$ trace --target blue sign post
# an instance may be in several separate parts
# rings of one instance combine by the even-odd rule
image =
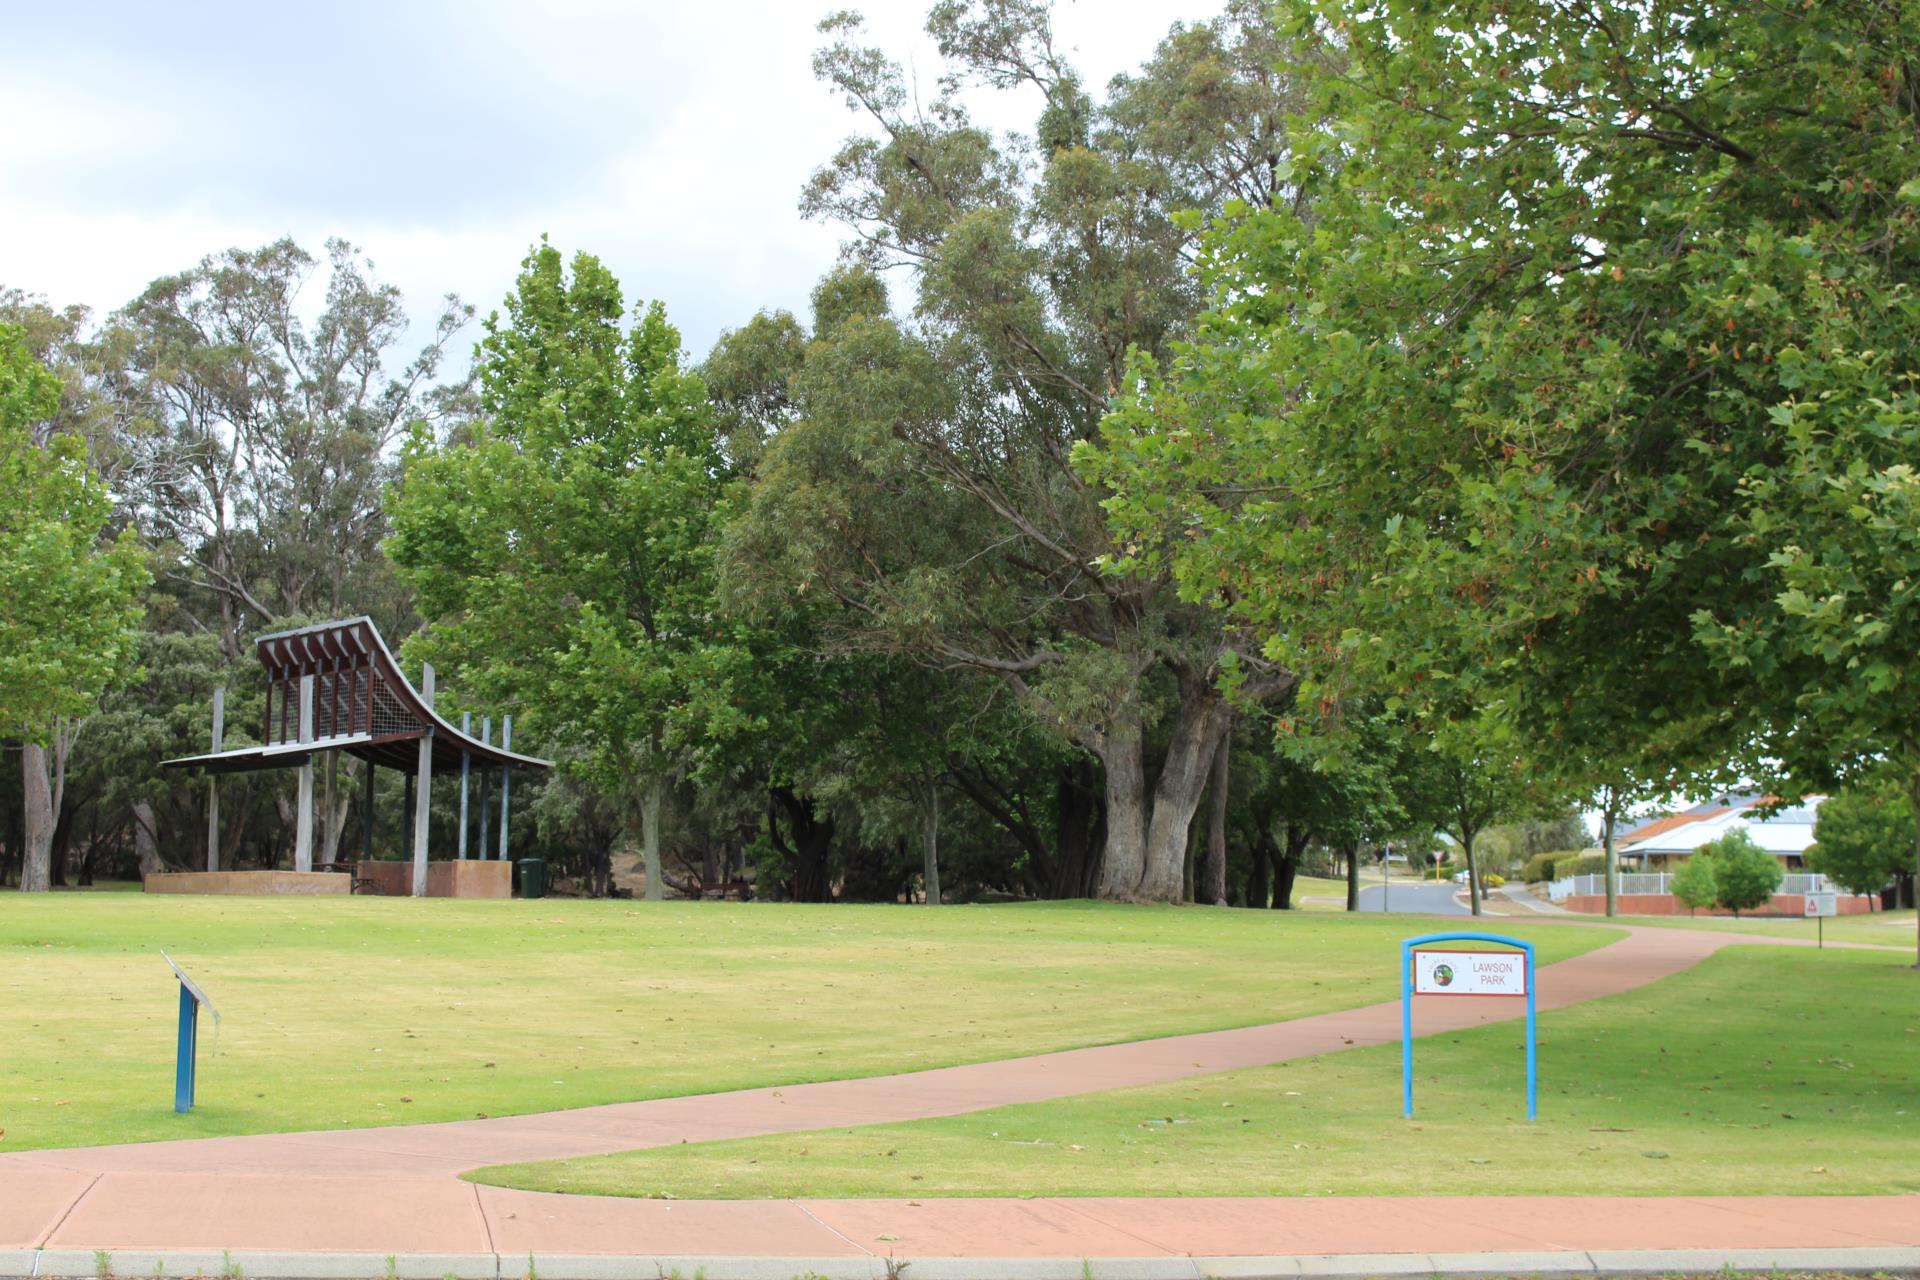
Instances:
[[[217,1009],[197,984],[183,972],[163,951],[162,956],[180,982],[174,1111],[181,1113],[189,1111],[194,1104],[197,1040],[197,1017],[199,1005],[204,1004],[213,1015],[217,1026],[220,1016]]]
[[[1403,1110],[1407,1119],[1413,1116],[1413,1059],[1412,1000],[1415,995],[1525,996],[1526,1008],[1527,1113],[1529,1121],[1537,1117],[1537,1057],[1534,948],[1530,943],[1505,936],[1473,932],[1428,934],[1403,941],[1401,956],[1403,1076]],[[1422,948],[1434,943],[1478,942],[1510,947],[1516,951]]]

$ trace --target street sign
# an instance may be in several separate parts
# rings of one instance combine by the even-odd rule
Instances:
[[[1537,1117],[1537,1045],[1533,945],[1515,938],[1481,933],[1442,933],[1404,940],[1401,952],[1403,1078],[1403,1105],[1405,1117],[1413,1116],[1413,1042],[1412,1005],[1414,995],[1451,995],[1516,996],[1526,999],[1527,1119]],[[1513,950],[1421,949],[1427,944],[1465,942],[1493,944]]]
[[[1825,892],[1809,892],[1803,896],[1803,911],[1806,918],[1817,918],[1818,947],[1824,949],[1824,918],[1837,916],[1837,894],[1830,891]]]
[[[1458,950],[1415,950],[1414,993],[1420,995],[1525,996],[1528,992],[1528,967],[1524,953],[1512,951]]]

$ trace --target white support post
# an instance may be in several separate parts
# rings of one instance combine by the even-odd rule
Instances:
[[[432,762],[432,728],[430,724],[419,741],[416,776],[414,822],[412,896],[425,898],[427,891],[428,837]],[[435,695],[435,676],[431,664],[423,664],[421,696],[428,709],[433,707]]]
[[[458,815],[458,860],[468,859],[468,828],[470,773],[470,754],[463,745],[461,756],[461,776]],[[463,736],[471,737],[471,714],[463,711],[461,729]]]
[[[219,871],[219,808],[218,775],[210,773],[208,777],[208,835],[206,868],[210,873]],[[223,686],[213,689],[211,752],[217,755],[223,747],[225,690]]]
[[[501,771],[501,786],[498,853],[500,861],[508,861],[508,843],[510,780],[510,765],[503,765]],[[501,745],[503,752],[511,750],[511,734],[512,720],[510,714],[503,717]]]
[[[294,866],[296,872],[312,872],[314,777],[312,758],[309,754],[299,767],[296,812],[296,828]],[[314,676],[306,675],[301,678],[299,693],[298,738],[301,743],[313,742],[313,724]]]

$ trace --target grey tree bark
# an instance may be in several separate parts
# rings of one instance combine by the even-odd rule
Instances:
[[[1920,768],[1917,768],[1909,778],[1909,799],[1915,821],[1914,865],[1915,869],[1915,901],[1920,904]],[[1915,969],[1920,970],[1920,913],[1916,913],[1916,960]]]
[[[939,810],[937,783],[929,780],[926,791],[926,801],[923,819],[923,872],[925,903],[930,906],[942,905],[942,896],[938,858]]]
[[[48,750],[41,746],[26,743],[22,748],[24,827],[25,842],[20,888],[21,892],[49,892],[51,887],[51,861],[56,803],[49,771]]]
[[[1106,732],[1098,750],[1104,769],[1107,831],[1098,892],[1102,898],[1124,900],[1138,896],[1147,861],[1147,800],[1141,725],[1137,717],[1118,717]]]
[[[646,879],[645,896],[648,901],[663,901],[664,885],[660,843],[660,821],[664,790],[663,780],[656,774],[650,774],[645,781],[640,799],[642,845]]]
[[[1604,791],[1603,832],[1605,890],[1605,915],[1611,918],[1617,915],[1617,893],[1618,875],[1615,833],[1620,802],[1618,789],[1610,786]]]
[[[1481,885],[1474,849],[1474,829],[1469,827],[1462,832],[1464,850],[1469,876],[1469,896],[1472,915],[1479,916],[1483,914]]]
[[[135,801],[130,807],[133,823],[135,849],[139,872],[143,876],[162,873],[167,868],[158,851],[156,816],[150,801]]]
[[[1226,870],[1227,866],[1226,834],[1229,792],[1229,754],[1231,739],[1231,731],[1222,731],[1214,756],[1210,786],[1208,833],[1201,900],[1215,906],[1227,906]]]

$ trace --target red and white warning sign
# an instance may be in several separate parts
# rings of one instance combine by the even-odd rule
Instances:
[[[1414,990],[1416,994],[1525,996],[1527,992],[1527,967],[1525,954],[1517,951],[1469,951],[1415,950],[1414,956]]]

